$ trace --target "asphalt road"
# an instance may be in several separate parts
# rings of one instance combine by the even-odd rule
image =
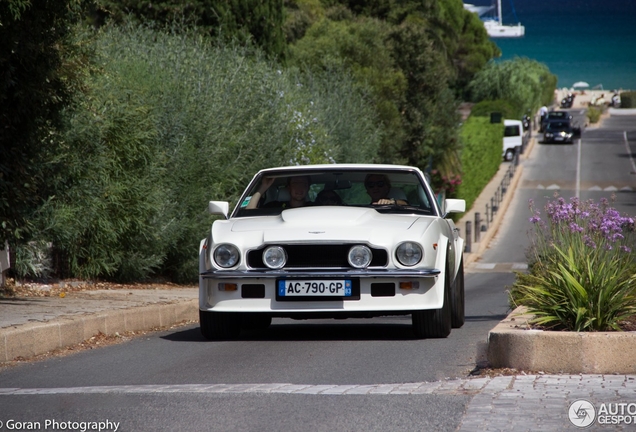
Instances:
[[[572,197],[579,197],[581,201],[592,200],[597,204],[604,197],[622,214],[636,216],[636,167],[634,163],[636,156],[636,123],[633,116],[615,117],[606,118],[600,128],[589,128],[582,133],[580,140],[575,140],[573,144],[543,144],[539,139],[533,150],[532,157],[523,162],[524,168],[522,180],[516,191],[512,202],[500,228],[489,248],[483,255],[480,261],[484,263],[508,263],[525,262],[530,232],[532,225],[528,219],[533,215],[529,208],[529,202],[533,200],[535,208],[545,215],[544,207],[547,202],[555,199],[555,195],[568,200]],[[583,124],[583,110],[570,110],[574,117]]]
[[[205,342],[196,326],[184,327],[172,332],[155,333],[122,344],[0,370],[0,388],[32,389],[30,395],[0,395],[0,422],[14,421],[39,422],[41,431],[46,420],[86,422],[110,421],[118,424],[118,430],[134,431],[179,430],[331,430],[456,430],[472,396],[460,393],[344,395],[245,393],[210,393],[205,390],[215,384],[237,384],[360,385],[414,383],[466,377],[484,358],[483,351],[488,331],[509,312],[505,289],[514,281],[514,274],[488,265],[498,263],[510,264],[509,269],[525,262],[529,211],[526,202],[532,197],[540,209],[556,190],[565,198],[579,193],[582,199],[608,197],[616,188],[616,206],[621,212],[636,213],[636,176],[632,174],[633,151],[623,138],[636,139],[635,125],[611,117],[601,130],[585,130],[580,145],[536,144],[531,159],[524,161],[524,176],[503,224],[482,258],[466,275],[467,321],[463,328],[454,330],[449,338],[440,340],[417,340],[412,337],[409,317],[393,317],[368,320],[325,321],[296,321],[277,319],[268,331],[246,334],[236,342]]]

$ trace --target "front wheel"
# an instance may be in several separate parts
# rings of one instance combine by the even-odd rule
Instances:
[[[448,265],[447,266],[444,285],[444,299],[442,308],[436,309],[416,311],[412,312],[412,328],[417,338],[446,338],[450,334],[452,321],[451,312],[451,298]]]

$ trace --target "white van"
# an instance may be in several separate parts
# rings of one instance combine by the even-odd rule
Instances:
[[[504,130],[503,147],[503,151],[502,155],[504,160],[509,161],[513,159],[518,147],[522,147],[522,140],[523,130],[522,121],[516,120],[505,119],[504,122],[505,129]]]

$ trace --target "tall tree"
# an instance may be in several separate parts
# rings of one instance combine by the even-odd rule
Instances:
[[[126,15],[131,14],[142,21],[150,20],[163,24],[172,24],[175,19],[184,18],[212,36],[221,36],[229,40],[233,39],[245,43],[252,40],[267,53],[280,59],[285,58],[286,44],[283,28],[284,18],[283,0],[196,0],[185,2],[178,0],[99,0],[101,14],[109,16],[116,21],[122,21]]]
[[[515,115],[519,118],[528,111],[535,112],[542,104],[549,104],[553,97],[553,93],[556,86],[557,77],[551,73],[545,64],[526,58],[517,58],[500,62],[491,62],[476,75],[469,88],[473,102],[479,102],[485,100],[497,100],[502,99],[508,101],[516,111]]]
[[[35,2],[20,0],[5,0],[0,3],[0,244],[9,239],[12,243],[26,237],[28,228],[27,215],[47,196],[43,189],[46,179],[43,169],[46,158],[55,142],[51,139],[59,122],[61,110],[70,103],[73,89],[77,84],[77,68],[67,60],[74,48],[69,40],[73,23],[79,16],[80,0],[43,0]]]

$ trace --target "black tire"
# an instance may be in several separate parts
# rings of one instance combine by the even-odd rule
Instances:
[[[452,303],[451,322],[452,328],[461,328],[465,322],[465,300],[464,277],[463,259],[461,259],[457,276],[456,276],[452,291]]]
[[[417,338],[445,338],[451,333],[451,289],[448,274],[448,264],[447,269],[444,279],[444,300],[442,308],[438,309],[415,311],[412,314],[412,328]]]
[[[504,160],[507,161],[511,161],[514,159],[515,151],[511,149],[507,149],[504,156]]]
[[[260,313],[245,313],[241,315],[241,328],[247,330],[265,330],[271,325],[272,317],[266,314]]]
[[[200,322],[200,327],[202,335],[209,340],[228,340],[235,339],[239,336],[241,328],[239,316],[235,313],[229,312],[215,312],[203,311],[199,310]]]

